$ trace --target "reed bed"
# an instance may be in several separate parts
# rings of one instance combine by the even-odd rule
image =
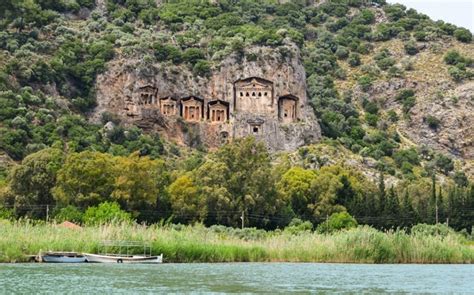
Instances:
[[[443,236],[409,234],[403,231],[381,232],[369,227],[361,227],[328,235],[307,232],[291,234],[284,231],[266,232],[259,231],[259,235],[249,235],[239,236],[231,233],[201,226],[163,226],[157,225],[149,226],[126,224],[74,229],[66,228],[53,224],[36,224],[25,221],[0,221],[0,262],[25,262],[28,255],[34,255],[41,251],[71,251],[95,253],[100,252],[100,241],[105,240],[128,240],[141,241],[151,244],[153,254],[164,254],[165,262],[326,262],[349,263],[472,263],[474,259],[474,247],[468,244],[460,235],[454,234]]]

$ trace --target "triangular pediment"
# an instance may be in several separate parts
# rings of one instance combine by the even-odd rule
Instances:
[[[271,87],[273,83],[272,82],[261,78],[255,77],[251,77],[249,78],[236,81],[236,85],[237,83],[239,87],[246,88],[269,88]]]

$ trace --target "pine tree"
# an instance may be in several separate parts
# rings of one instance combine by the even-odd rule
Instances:
[[[389,192],[385,205],[384,211],[385,223],[385,227],[388,228],[394,228],[400,225],[399,222],[399,218],[400,206],[397,194],[392,186],[389,191]]]
[[[462,190],[464,193],[462,198],[462,202],[461,206],[458,210],[461,212],[460,217],[460,229],[465,229],[469,232],[471,233],[473,232],[474,222],[474,184],[471,184],[469,187]]]
[[[441,187],[440,186],[439,191],[437,197],[437,202],[436,202],[438,213],[438,222],[441,223],[445,223],[446,219],[446,215],[445,212],[446,212],[445,208],[445,204],[443,195]]]
[[[378,228],[384,227],[384,222],[385,214],[384,216],[385,211],[386,201],[386,193],[385,188],[384,175],[383,171],[380,171],[378,189],[378,200],[377,213],[375,216],[379,219],[376,223]]]
[[[401,206],[401,213],[402,225],[405,227],[410,227],[416,223],[417,222],[417,218],[416,213],[411,202],[411,200],[409,196],[408,190],[405,190],[405,192]]]

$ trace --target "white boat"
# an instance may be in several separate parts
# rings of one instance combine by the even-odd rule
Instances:
[[[82,263],[86,262],[86,258],[84,255],[74,252],[53,252],[52,251],[48,252],[42,253],[38,256],[40,256],[40,261],[48,263]]]
[[[82,253],[86,258],[87,262],[94,263],[144,263],[155,264],[163,262],[163,254],[156,256],[151,255],[151,244],[146,244],[140,241],[102,241],[99,245],[99,254]],[[135,254],[140,251],[139,255]]]
[[[146,263],[151,264],[162,263],[163,259],[163,254],[156,256],[149,256],[127,255],[101,254],[94,254],[84,253],[85,259],[86,257],[87,262],[92,263],[142,263],[140,264]]]

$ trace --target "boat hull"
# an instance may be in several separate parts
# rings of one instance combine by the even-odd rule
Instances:
[[[46,255],[48,254],[41,256],[41,260],[46,263],[83,263],[87,262],[86,257],[81,255],[77,256],[73,256],[55,255]]]
[[[85,259],[86,257],[87,262],[92,263],[118,263],[135,264],[139,263],[140,264],[153,264],[162,263],[163,255],[155,256],[124,256],[106,255],[90,254],[84,253]]]

